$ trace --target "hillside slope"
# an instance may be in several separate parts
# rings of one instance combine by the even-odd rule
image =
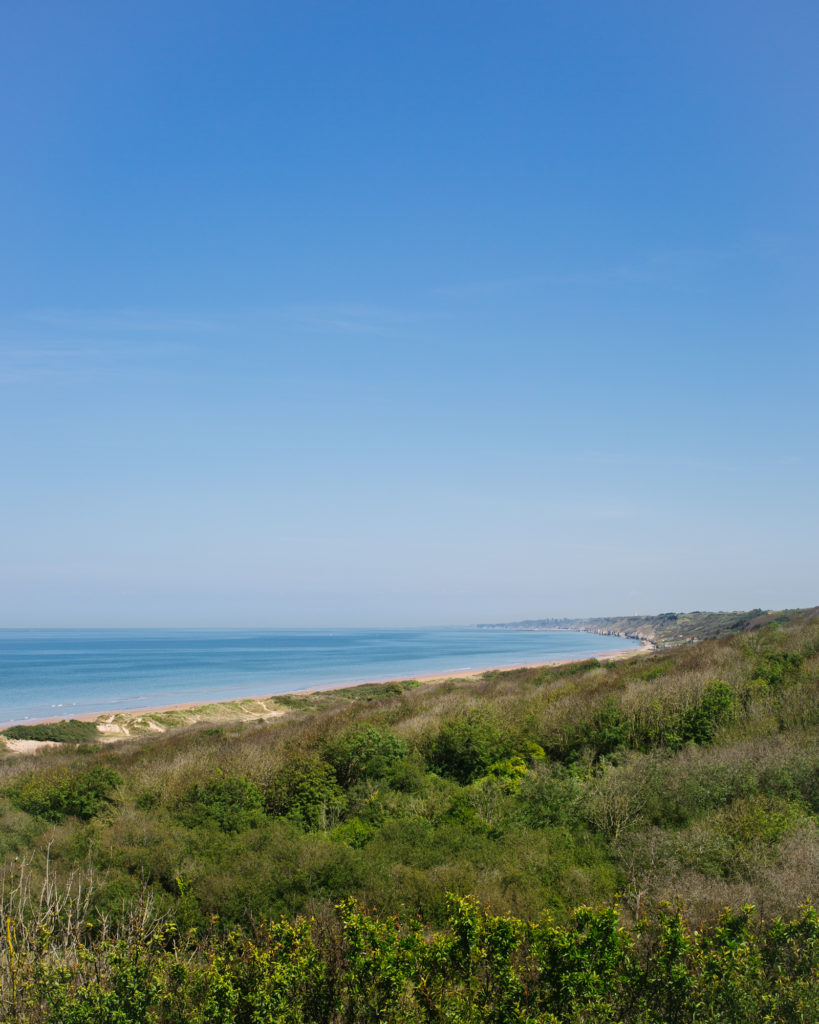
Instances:
[[[496,624],[479,624],[479,628],[494,629],[564,629],[623,636],[648,641],[658,646],[667,646],[711,638],[731,633],[746,632],[774,624],[784,625],[790,622],[819,616],[819,606],[811,609],[768,611],[757,609],[745,612],[672,612],[651,616],[637,616],[582,618],[538,619]]]
[[[576,992],[588,991],[587,1021],[618,1019],[648,1024],[690,1005],[693,1021],[762,1020],[816,1019],[819,921],[808,915],[785,927],[772,918],[798,918],[800,906],[819,894],[819,620],[810,612],[769,625],[621,660],[506,671],[424,685],[408,682],[287,698],[279,719],[200,726],[111,745],[66,744],[0,760],[0,1010],[7,1018],[49,1024],[109,1019],[122,998],[121,1021],[268,1020],[250,1015],[206,1016],[230,980],[248,1001],[278,978],[289,1010],[270,1020],[507,1020],[526,997],[530,1021],[576,1021]],[[655,951],[666,941],[674,975],[691,981],[665,1005],[656,1003],[666,984]],[[369,1012],[357,979],[363,970],[381,993],[398,981],[401,999]],[[697,931],[661,910],[665,900],[682,901]],[[510,1000],[481,1016],[488,986]],[[140,992],[152,1003],[140,1016],[127,1001]],[[331,978],[338,978],[321,1013],[314,1003]],[[746,904],[756,905],[760,931],[750,925]],[[645,980],[617,988],[623,971]],[[590,918],[583,905],[615,907]],[[281,915],[287,920],[272,931],[261,923]],[[123,936],[126,946],[105,945],[111,934]],[[564,977],[575,995],[561,1003]],[[528,924],[550,915],[538,932]],[[370,908],[363,917],[348,900]],[[719,925],[725,907],[736,916]]]

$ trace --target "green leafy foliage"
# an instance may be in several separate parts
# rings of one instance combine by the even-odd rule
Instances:
[[[584,745],[594,750],[597,757],[608,755],[626,746],[630,737],[630,722],[615,700],[610,699],[603,704],[585,728]]]
[[[31,725],[16,725],[3,730],[3,735],[11,739],[27,739],[31,740],[73,743],[89,743],[99,739],[99,733],[96,725],[92,722],[71,719],[69,720]]]
[[[502,730],[491,714],[485,709],[475,709],[460,717],[444,722],[430,745],[429,758],[432,767],[444,776],[465,784],[485,774],[491,765],[511,755],[514,751],[514,744],[508,733]]]
[[[335,841],[344,843],[354,848],[359,849],[364,846],[377,832],[377,827],[354,816],[334,828],[329,837]]]
[[[339,819],[346,805],[346,799],[331,765],[318,756],[301,756],[295,758],[276,773],[266,792],[264,804],[268,813],[286,817],[308,829],[326,829],[333,826]]]
[[[195,784],[183,794],[178,806],[179,817],[188,827],[214,826],[227,833],[240,832],[250,828],[259,827],[264,821],[264,795],[262,789],[252,781],[240,776],[231,776],[220,773],[203,784]]]
[[[107,805],[116,786],[122,782],[122,777],[114,770],[102,764],[75,772],[68,768],[54,766],[44,771],[30,773],[11,786],[7,792],[14,805],[30,814],[54,822],[59,822],[70,815],[87,821],[97,814]]]
[[[712,926],[692,931],[681,909],[665,907],[633,929],[623,926],[616,908],[577,908],[564,925],[546,916],[534,923],[490,913],[471,898],[448,895],[445,926],[431,933],[413,918],[379,918],[347,900],[322,917],[261,923],[251,935],[238,931],[183,938],[170,927],[116,941],[95,940],[68,948],[52,947],[47,958],[33,947],[17,945],[0,994],[4,1019],[26,1024],[413,1024],[436,1021],[458,1024],[695,1024],[795,1024],[818,1019],[819,920],[811,908],[792,919],[760,924],[750,907],[723,914]]]
[[[815,895],[819,818],[819,619],[775,631],[683,646],[652,656],[610,663],[494,672],[480,678],[365,692],[312,694],[275,720],[167,733],[108,746],[105,753],[58,748],[30,757],[5,756],[0,812],[0,867],[10,879],[23,863],[37,886],[87,869],[95,874],[96,927],[122,928],[126,908],[145,885],[145,900],[179,930],[155,956],[183,946],[192,927],[198,936],[185,961],[210,966],[175,990],[191,1020],[252,1013],[240,979],[254,977],[254,930],[273,916],[317,915],[311,936],[320,946],[324,981],[312,990],[310,1012],[293,996],[307,1020],[356,1019],[344,993],[345,933],[372,947],[379,928],[400,918],[400,941],[412,943],[412,920],[423,920],[422,974],[408,974],[400,994],[387,983],[367,1012],[455,1020],[482,1011],[506,1019],[626,1020],[602,951],[592,974],[563,981],[527,1004],[549,962],[561,977],[598,942],[611,952],[610,922],[573,917],[578,905],[605,904],[620,892],[626,921],[648,913],[651,925],[616,940],[633,946],[634,989],[639,992],[643,944],[666,949],[668,968],[652,965],[655,992],[645,1018],[671,1019],[689,992],[680,972],[705,969],[692,953],[671,953],[671,942],[696,942],[671,914],[665,933],[656,905],[680,893],[697,925],[713,928],[721,908],[757,902],[767,920],[794,916],[800,903]],[[545,911],[558,937],[540,961],[531,960],[533,928]],[[327,905],[353,899],[368,906],[367,921],[348,929]],[[90,1001],[83,1011],[116,1020],[116,1004]],[[117,774],[111,785],[91,786],[89,771],[103,767]],[[446,890],[480,901],[457,911],[443,898]],[[784,683],[760,676],[763,665],[783,665]],[[172,1012],[161,1000],[145,1009],[163,1024]],[[741,970],[731,1005],[745,1014]],[[243,942],[227,949],[223,939],[238,928]],[[471,928],[483,939],[463,952]],[[248,960],[235,974],[227,960]],[[478,907],[493,907],[493,924]],[[393,965],[405,954],[394,944]]]
[[[334,769],[340,785],[347,788],[364,779],[379,779],[389,774],[398,762],[408,755],[408,747],[390,731],[367,726],[351,730],[331,739],[326,745],[325,758]]]
[[[566,825],[576,817],[581,790],[577,777],[560,764],[550,763],[537,764],[522,780],[518,792],[518,812],[526,823],[533,828],[538,829],[556,825]]]
[[[755,667],[755,677],[761,679],[774,689],[779,689],[796,681],[804,659],[801,653],[777,651],[768,651],[760,657]]]
[[[681,734],[683,742],[691,742],[700,744],[711,742],[719,729],[729,721],[733,713],[734,705],[734,696],[732,688],[726,682],[712,681],[707,684],[699,701],[691,708],[684,712],[681,718]]]

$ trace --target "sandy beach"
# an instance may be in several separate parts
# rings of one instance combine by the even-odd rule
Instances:
[[[203,721],[212,723],[271,719],[287,714],[286,708],[276,705],[277,698],[305,697],[363,686],[375,686],[404,681],[407,676],[365,680],[353,680],[295,690],[283,691],[275,694],[253,695],[232,700],[212,702],[198,701],[138,707],[110,712],[83,713],[71,716],[54,716],[26,722],[26,725],[45,724],[70,718],[94,723],[101,734],[100,739],[105,742],[122,740],[136,736],[157,735]],[[654,649],[646,642],[639,648],[628,648],[617,651],[589,652],[582,657],[532,663],[524,663],[458,671],[451,671],[413,677],[420,684],[433,684],[452,679],[477,679],[491,672],[511,671],[516,669],[554,667],[595,657],[609,661],[641,656]],[[54,745],[49,741],[4,739],[7,750],[17,753],[33,753],[44,747]]]

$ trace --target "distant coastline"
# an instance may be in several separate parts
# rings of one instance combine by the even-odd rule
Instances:
[[[533,632],[583,632],[596,635],[620,637],[624,639],[638,640],[651,649],[657,649],[660,645],[653,639],[636,633],[586,625],[567,626],[557,625],[545,625],[535,623],[531,624],[479,624],[477,628],[491,630],[515,629]]]
[[[721,635],[746,632],[771,625],[783,626],[794,619],[806,615],[813,617],[819,614],[819,607],[804,609],[789,609],[774,611],[756,608],[749,611],[687,612],[667,612],[654,615],[609,617],[529,619],[515,622],[477,624],[479,629],[493,630],[586,632],[604,636],[618,636],[649,643],[658,648],[663,648],[698,642]]]
[[[130,738],[132,725],[141,736],[151,732],[162,733],[172,726],[161,722],[167,716],[179,716],[179,727],[205,721],[254,720],[277,717],[285,713],[281,706],[276,706],[277,699],[302,698],[365,687],[378,687],[407,682],[407,676],[393,676],[375,679],[341,681],[274,693],[256,694],[226,700],[208,701],[200,700],[135,706],[111,711],[94,711],[46,716],[5,723],[4,728],[14,724],[39,725],[72,719],[96,724],[102,733],[100,740],[110,741]],[[603,661],[620,660],[649,653],[654,647],[643,642],[639,647],[585,651],[576,656],[546,661],[524,662],[471,669],[439,672],[412,677],[412,682],[424,685],[439,683],[452,679],[464,680],[478,679],[490,673],[527,668],[535,669],[559,666],[596,658]],[[51,743],[26,740],[6,741],[8,748],[21,753],[32,752]]]
[[[284,694],[380,681],[437,677],[525,664],[531,665],[620,651],[630,644],[614,637],[594,639],[583,632],[537,633],[526,630],[495,632],[468,627],[324,630],[3,630],[0,634],[0,727],[82,716],[197,703],[215,703],[245,699],[245,694]]]
[[[654,648],[647,642],[636,648],[625,648],[621,650],[590,652],[575,657],[535,663],[523,663],[465,670],[456,670],[413,677],[413,681],[422,684],[441,682],[451,679],[476,679],[490,673],[539,668],[556,667],[596,658],[605,661],[622,659],[643,654]],[[251,695],[237,700],[252,700],[275,701],[277,697],[307,696],[367,686],[382,686],[406,681],[406,677],[393,676],[371,680],[343,681],[329,684],[262,695]],[[172,710],[181,710],[201,706],[203,702],[185,702],[175,704],[154,706],[143,708],[124,709],[121,713],[128,714],[140,713],[147,714]],[[81,720],[95,721],[106,712],[74,716]],[[216,705],[233,703],[229,701],[217,701]]]

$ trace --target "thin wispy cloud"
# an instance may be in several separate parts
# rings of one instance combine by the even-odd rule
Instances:
[[[442,314],[357,302],[328,304],[318,302],[202,311],[134,309],[46,309],[25,312],[18,321],[33,327],[43,325],[68,331],[160,334],[186,334],[217,333],[263,325],[285,325],[309,330],[330,329],[355,333],[385,333]]]
[[[503,278],[480,280],[436,287],[431,293],[438,296],[458,298],[500,295],[506,292],[523,292],[556,287],[582,287],[595,288],[616,285],[633,286],[677,282],[689,275],[703,272],[731,256],[733,252],[701,248],[683,248],[655,253],[642,262],[617,264],[594,269],[537,272]]]
[[[444,315],[359,303],[335,304],[314,303],[215,311],[136,309],[49,309],[25,311],[0,323],[0,384],[10,385],[38,379],[151,369],[187,356],[193,358],[204,347],[253,345],[261,336],[283,345],[297,335],[312,335],[349,341],[354,338],[401,339],[408,331]]]
[[[103,342],[95,340],[79,344],[76,339],[61,343],[52,339],[45,341],[34,339],[26,343],[16,337],[13,343],[0,341],[0,384],[11,385],[43,379],[59,379],[131,371],[155,366],[164,360],[184,354],[186,347],[177,342],[155,342],[136,344],[130,341],[110,340]]]
[[[50,327],[74,330],[109,332],[136,332],[170,334],[181,332],[187,333],[220,330],[223,325],[217,317],[192,314],[181,312],[134,309],[91,310],[85,309],[47,309],[27,312],[24,318],[33,323]]]

